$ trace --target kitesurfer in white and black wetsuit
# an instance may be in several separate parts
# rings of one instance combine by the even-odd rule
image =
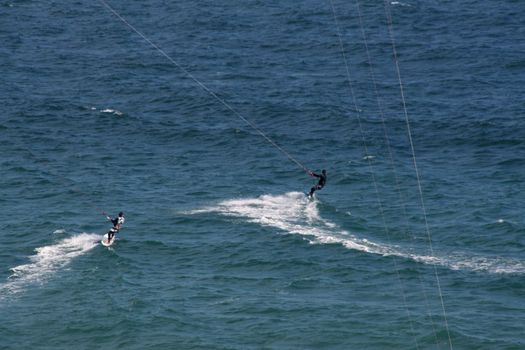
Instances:
[[[107,219],[111,221],[113,225],[113,227],[107,232],[108,238],[108,242],[111,242],[112,239],[119,230],[124,223],[125,221],[124,214],[123,212],[119,212],[118,217],[114,218],[114,219],[107,215]]]
[[[321,173],[322,174],[317,174],[311,171],[309,171],[309,175],[315,177],[319,178],[318,183],[311,188],[309,195],[309,197],[312,197],[315,191],[318,190],[322,189],[325,186],[327,178],[327,174],[325,169],[323,169]]]

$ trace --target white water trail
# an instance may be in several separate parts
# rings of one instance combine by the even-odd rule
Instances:
[[[525,274],[525,261],[498,257],[469,256],[464,253],[442,256],[423,255],[408,249],[381,243],[373,242],[365,238],[360,238],[353,234],[340,228],[334,223],[324,219],[320,216],[316,201],[309,201],[302,192],[291,192],[281,195],[265,195],[255,198],[236,199],[226,200],[212,207],[190,211],[189,214],[195,214],[211,212],[216,212],[226,216],[231,216],[245,218],[249,221],[264,226],[274,227],[291,234],[304,235],[312,244],[340,244],[346,248],[372,254],[376,254],[384,256],[396,256],[425,264],[442,266],[454,270],[482,271],[492,273],[510,273]]]
[[[28,285],[42,283],[52,276],[58,271],[70,263],[73,259],[86,253],[95,247],[101,239],[101,235],[93,234],[83,233],[78,235],[66,238],[61,240],[55,244],[41,247],[35,249],[35,254],[29,257],[30,262],[26,264],[21,265],[11,268],[12,274],[4,284],[0,284],[0,299],[7,294],[13,294],[23,291]]]

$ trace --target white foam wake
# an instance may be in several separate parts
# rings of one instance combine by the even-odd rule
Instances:
[[[190,211],[189,214],[195,214],[209,212],[217,212],[223,215],[246,218],[250,222],[277,228],[287,233],[303,235],[313,244],[340,244],[349,249],[386,256],[395,256],[416,261],[421,263],[444,266],[451,269],[459,270],[486,271],[492,273],[525,273],[525,262],[520,260],[512,260],[494,257],[470,257],[463,254],[457,254],[449,256],[423,255],[397,247],[382,243],[377,243],[356,236],[347,231],[340,229],[336,224],[322,218],[319,213],[316,201],[309,201],[302,192],[290,192],[283,195],[264,195],[254,198],[226,200],[213,207]]]
[[[30,263],[21,265],[11,268],[12,274],[6,283],[0,285],[0,296],[5,293],[15,293],[21,290],[30,283],[42,283],[53,274],[71,262],[72,259],[84,254],[96,246],[101,237],[95,234],[82,233],[78,235],[66,238],[53,245],[40,247],[35,249],[36,254],[29,257]]]

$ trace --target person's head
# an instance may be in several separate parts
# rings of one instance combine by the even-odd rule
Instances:
[[[124,213],[123,212],[119,212],[118,216],[121,217],[125,216],[124,215]]]
[[[326,171],[324,168],[322,171],[323,176],[324,175],[326,175]]]

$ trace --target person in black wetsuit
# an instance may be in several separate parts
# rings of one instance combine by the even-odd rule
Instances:
[[[325,169],[323,169],[321,173],[322,174],[317,174],[311,171],[309,171],[309,175],[315,177],[319,178],[318,183],[312,187],[308,196],[311,197],[312,197],[315,191],[318,190],[322,189],[326,183],[327,177],[327,173]]]
[[[107,232],[108,238],[108,242],[111,242],[112,239],[119,230],[124,223],[125,221],[124,214],[123,212],[119,212],[118,217],[114,218],[112,218],[109,216],[107,216],[107,219],[111,221],[113,225],[113,227]]]

